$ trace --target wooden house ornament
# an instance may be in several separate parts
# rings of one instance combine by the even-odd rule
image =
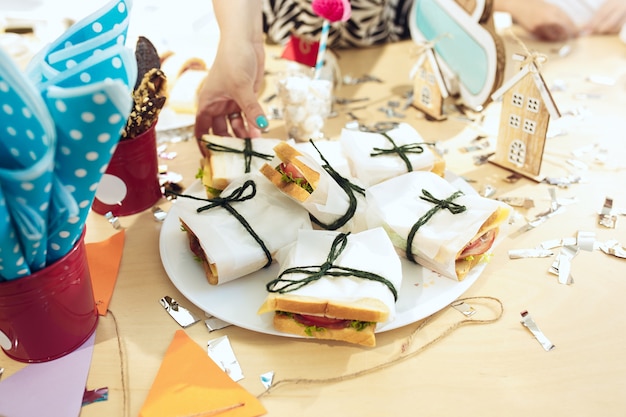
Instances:
[[[425,46],[422,53],[419,57],[414,69],[413,86],[413,105],[419,110],[428,116],[436,120],[442,120],[446,118],[444,114],[444,101],[449,96],[446,84],[435,54],[431,47]]]
[[[533,57],[528,58],[518,55],[513,58],[522,61],[521,70],[491,95],[494,101],[502,99],[502,104],[497,143],[494,156],[490,158],[490,162],[525,176],[536,181],[542,181],[544,177],[541,172],[542,161],[550,118],[558,119],[561,115]]]

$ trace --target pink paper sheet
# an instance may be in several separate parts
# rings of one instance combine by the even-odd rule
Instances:
[[[61,358],[47,362],[31,364],[14,374],[0,381],[0,416],[15,417],[31,417],[35,416],[58,417],[68,417],[79,416],[88,374],[91,362],[95,337],[95,332],[82,346],[75,351]]]

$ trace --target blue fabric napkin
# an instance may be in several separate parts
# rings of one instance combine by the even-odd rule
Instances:
[[[58,138],[54,172],[60,183],[69,190],[78,207],[78,214],[66,219],[63,212],[58,219],[51,218],[51,226],[48,244],[48,263],[61,257],[71,249],[80,236],[95,195],[98,184],[111,158],[113,152],[118,142],[132,105],[128,99],[130,92],[129,85],[121,80],[106,80],[92,84],[75,88],[48,87],[45,96],[53,118],[56,122]]]
[[[0,255],[2,259],[0,263],[0,281],[4,278],[9,279],[13,279],[28,275],[30,274],[30,269],[24,258],[18,237],[12,223],[11,216],[8,209],[2,188],[0,188]]]
[[[28,76],[36,83],[43,82],[87,59],[103,50],[115,45],[125,45],[132,6],[132,0],[113,0],[104,5],[97,11],[75,23],[62,35],[51,43],[32,59],[27,68]]]
[[[20,244],[20,249],[9,246],[0,248],[3,269],[0,273],[5,279],[13,279],[44,267],[46,262],[46,243],[48,206],[50,199],[56,137],[54,123],[42,98],[33,85],[29,83],[9,56],[0,49],[0,102],[2,106],[0,113],[0,185],[2,189],[11,224],[5,227],[14,227]],[[5,268],[13,273],[2,272]],[[16,269],[16,265],[24,265]],[[17,270],[23,272],[16,275]]]
[[[109,162],[132,107],[132,92],[137,76],[137,66],[134,52],[125,47],[131,4],[130,0],[113,0],[94,13],[76,23],[61,36],[42,50],[29,64],[26,72],[20,71],[12,59],[0,50],[0,218],[8,219],[0,228],[0,279],[15,279],[43,268],[66,254],[80,237],[99,182]]]

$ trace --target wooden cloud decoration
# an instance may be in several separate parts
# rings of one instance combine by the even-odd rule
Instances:
[[[504,44],[495,31],[493,24],[492,0],[414,0],[409,21],[412,39],[425,53],[434,55],[421,61],[429,66],[438,65],[436,69],[427,68],[424,70],[442,74],[446,91],[442,95],[460,96],[461,104],[476,111],[481,111],[491,99],[491,94],[502,84],[505,62]],[[429,98],[428,91],[414,91],[414,96],[418,101],[423,97]],[[434,109],[431,115],[437,117],[438,110]],[[419,69],[414,72],[418,75],[425,72]]]

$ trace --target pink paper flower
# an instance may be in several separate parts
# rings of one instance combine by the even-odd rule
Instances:
[[[351,6],[349,0],[313,0],[312,7],[313,12],[319,16],[332,22],[342,21],[343,22],[347,21],[351,15]]]

